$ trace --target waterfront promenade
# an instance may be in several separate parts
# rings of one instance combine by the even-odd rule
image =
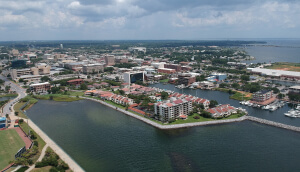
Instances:
[[[117,108],[114,106],[103,101],[91,98],[84,97],[80,97],[82,98],[98,102],[121,112],[129,116],[133,117],[153,126],[157,128],[165,130],[168,129],[173,129],[184,128],[200,126],[210,125],[223,124],[235,122],[240,122],[246,120],[247,120],[259,123],[276,127],[284,129],[292,130],[293,131],[300,132],[300,127],[297,127],[280,123],[250,116],[244,116],[239,118],[233,119],[218,120],[214,121],[198,122],[181,124],[167,125],[162,125],[144,117],[135,114],[131,112],[127,111],[123,109]]]
[[[53,149],[56,154],[66,163],[67,163],[72,171],[77,172],[84,172],[84,170],[61,148],[46,134],[34,123],[29,119],[28,120],[29,126],[46,142],[49,147]],[[26,120],[27,122],[27,119]]]

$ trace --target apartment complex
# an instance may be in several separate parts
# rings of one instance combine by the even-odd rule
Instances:
[[[164,122],[168,122],[179,118],[186,118],[188,114],[192,111],[192,103],[191,99],[188,98],[182,99],[171,98],[165,102],[163,102],[155,103],[154,106],[155,115],[157,115],[158,116],[160,121]]]
[[[271,90],[260,90],[262,91],[255,92],[253,95],[253,96],[252,100],[258,102],[263,102],[272,98],[273,96],[273,91]]]
[[[46,83],[42,83],[32,84],[30,86],[30,90],[32,93],[39,94],[45,94],[49,92],[47,91],[51,89],[51,86],[49,82],[44,82]]]

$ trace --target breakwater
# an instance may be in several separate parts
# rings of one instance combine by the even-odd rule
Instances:
[[[300,127],[297,127],[293,126],[280,123],[276,122],[263,119],[254,117],[252,116],[247,116],[246,119],[251,121],[263,124],[272,126],[276,127],[290,130],[298,132],[300,132]]]
[[[127,115],[135,118],[153,126],[160,129],[166,130],[171,129],[175,129],[193,127],[200,126],[213,125],[230,123],[235,122],[240,122],[246,120],[248,120],[259,123],[276,127],[290,130],[298,132],[300,132],[300,127],[297,127],[280,123],[250,116],[244,116],[239,118],[233,119],[217,120],[213,121],[199,122],[180,124],[168,125],[163,125],[153,121],[152,120],[135,114],[130,112],[123,109],[117,108],[114,106],[103,101],[91,98],[85,97],[80,97],[82,98],[98,102],[102,104],[112,108],[123,113]]]

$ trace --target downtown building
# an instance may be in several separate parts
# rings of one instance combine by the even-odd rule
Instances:
[[[158,116],[160,121],[164,122],[168,122],[179,118],[187,118],[187,114],[188,116],[192,110],[192,103],[191,99],[187,98],[183,99],[170,98],[170,99],[164,102],[155,103],[154,106],[155,115],[157,115]]]

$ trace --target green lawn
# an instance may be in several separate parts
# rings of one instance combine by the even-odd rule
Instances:
[[[163,79],[165,80],[161,80],[159,81],[163,83],[164,82],[168,82],[170,80],[168,79]]]
[[[76,95],[81,96],[85,95],[84,94],[84,91],[77,91],[79,92],[75,91],[68,91],[67,94],[71,96],[78,96]]]
[[[70,97],[70,95],[56,94],[50,94],[46,95],[35,95],[35,98],[45,100],[49,100],[52,95],[54,101],[72,102],[73,101],[81,100],[81,98],[74,97]],[[71,93],[74,94],[76,93]],[[77,93],[80,94],[82,93]]]
[[[17,94],[3,94],[5,95],[0,95],[0,97],[17,97],[19,95]]]
[[[275,63],[270,66],[265,67],[265,68],[270,69],[284,70],[289,71],[293,71],[300,72],[300,63],[295,63],[281,62],[277,62]]]
[[[246,97],[246,95],[239,92],[235,92],[235,94],[231,95],[230,98],[233,99],[241,101],[244,100],[244,101],[251,100],[252,99],[252,95],[251,97]]]
[[[9,161],[10,161],[14,160],[14,156],[18,151],[21,148],[25,146],[25,144],[18,134],[14,129],[9,129],[11,130],[6,130],[0,131],[0,169],[2,169],[9,165]]]
[[[15,105],[14,106],[14,111],[17,112],[18,112],[18,116],[24,118],[28,119],[26,118],[29,118],[19,109],[23,106],[25,106],[23,105],[27,102],[20,102]]]

